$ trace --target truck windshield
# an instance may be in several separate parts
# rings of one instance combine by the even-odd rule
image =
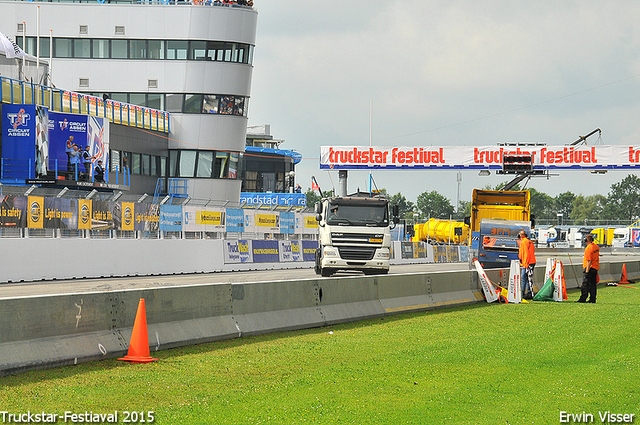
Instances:
[[[345,225],[358,226],[381,227],[385,227],[389,225],[388,211],[385,205],[351,205],[342,203],[340,204],[329,204],[328,211],[327,224],[332,225]]]

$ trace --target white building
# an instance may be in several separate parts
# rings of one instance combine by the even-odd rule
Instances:
[[[115,100],[168,111],[172,114],[166,154],[159,154],[155,145],[151,155],[137,144],[138,152],[125,150],[112,152],[111,158],[122,162],[126,156],[134,179],[137,174],[151,182],[163,173],[169,177],[186,178],[190,198],[238,201],[241,189],[240,160],[244,151],[257,19],[257,11],[248,6],[202,2],[165,4],[161,1],[137,3],[108,0],[83,3],[0,1],[0,31],[16,40],[29,54],[37,55],[36,36],[40,36],[40,57],[48,61],[53,46],[51,65],[52,82],[57,88],[100,96],[106,95]]]

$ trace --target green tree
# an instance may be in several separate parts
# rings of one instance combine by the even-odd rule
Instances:
[[[576,197],[576,195],[569,191],[557,195],[554,199],[554,206],[556,213],[563,214],[563,222],[568,224],[570,220],[571,214],[573,207],[573,202]]]
[[[613,184],[607,198],[607,204],[603,212],[604,218],[614,219],[614,218],[626,221],[630,223],[640,218],[640,177],[634,174],[630,174],[620,182]]]
[[[402,218],[406,218],[408,214],[412,219],[415,208],[415,204],[407,200],[405,196],[400,193],[397,193],[389,198],[391,205],[398,205],[399,211],[399,216]]]
[[[447,218],[453,215],[454,211],[454,208],[446,197],[435,191],[427,192],[426,191],[418,196],[416,203],[419,210],[422,214],[424,218],[428,217],[437,218]]]
[[[543,192],[540,192],[533,188],[529,189],[530,195],[530,200],[531,212],[536,218],[536,220],[555,220],[557,216],[554,209],[554,198]]]
[[[320,194],[310,188],[305,192],[305,194],[308,208],[314,208],[315,204],[319,202],[320,202],[321,198]],[[333,196],[333,191],[323,191],[323,197],[328,197]]]
[[[590,221],[598,220],[602,215],[604,209],[607,203],[607,198],[602,195],[595,195],[589,196],[577,195],[573,201],[573,205],[570,217],[573,223],[579,225],[586,225]]]

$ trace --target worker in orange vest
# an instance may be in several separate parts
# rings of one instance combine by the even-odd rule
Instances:
[[[526,232],[523,230],[519,232],[519,255],[521,270],[521,276],[522,298],[525,299],[533,299],[533,288],[534,268],[536,263],[535,252],[535,248],[533,243],[527,236]]]

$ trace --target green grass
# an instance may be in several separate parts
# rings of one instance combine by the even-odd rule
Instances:
[[[536,302],[526,305],[480,305],[396,316],[316,329],[258,336],[154,353],[160,360],[150,364],[132,364],[111,360],[1,378],[0,410],[15,413],[42,411],[50,413],[76,412],[155,411],[156,424],[346,424],[559,424],[561,411],[594,414],[594,423],[600,423],[598,412],[626,413],[640,415],[640,345],[638,335],[640,320],[640,290],[620,287],[599,287],[599,304],[576,304],[577,292],[571,290],[566,303]]]

